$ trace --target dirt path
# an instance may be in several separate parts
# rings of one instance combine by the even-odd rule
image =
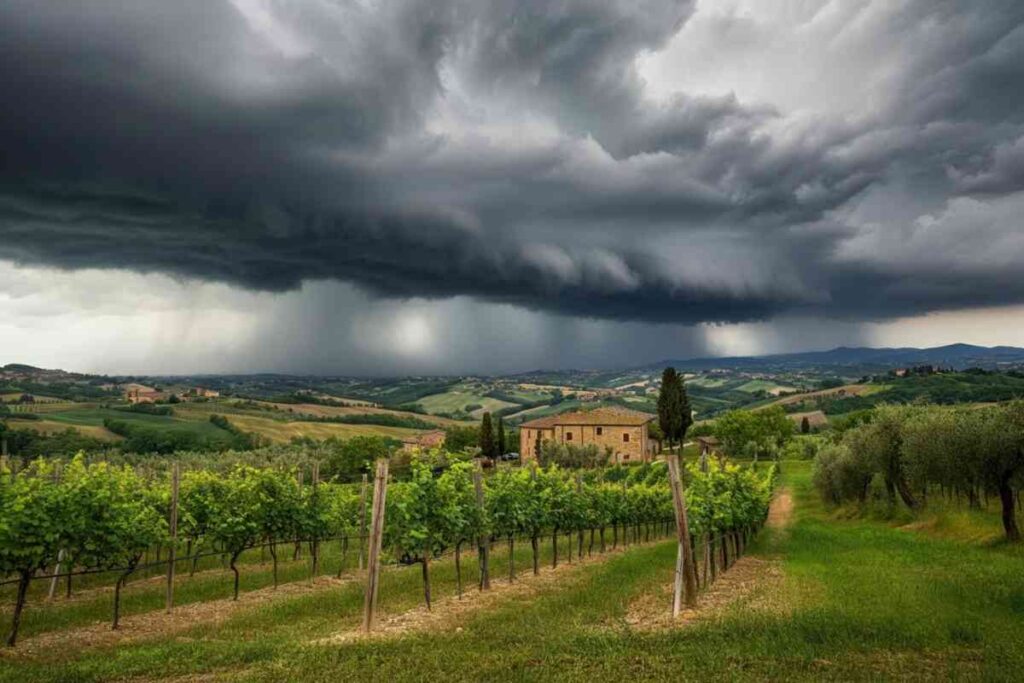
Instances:
[[[272,586],[240,594],[238,601],[227,599],[199,602],[175,607],[171,614],[158,610],[122,617],[119,631],[112,630],[108,621],[71,629],[48,632],[20,640],[16,648],[0,650],[0,657],[11,659],[30,659],[45,654],[52,657],[55,652],[71,654],[88,647],[123,644],[158,637],[179,634],[199,625],[217,624],[243,610],[270,602],[334,589],[353,580],[352,575],[341,579],[322,576],[313,581],[299,581],[283,584],[275,590]]]
[[[771,505],[766,523],[766,527],[777,529],[784,529],[790,525],[794,506],[791,492],[788,489],[784,488],[778,491]]]
[[[713,583],[702,589],[696,609],[684,609],[678,620],[673,620],[671,613],[673,587],[671,582],[666,582],[653,591],[641,595],[630,604],[624,622],[631,629],[641,631],[654,631],[687,625],[718,616],[724,611],[737,606],[777,612],[786,608],[773,598],[774,592],[768,589],[783,578],[781,558],[773,555],[756,556],[747,555],[742,557]],[[789,489],[780,489],[773,500],[765,526],[778,532],[785,530],[792,522],[793,502]]]

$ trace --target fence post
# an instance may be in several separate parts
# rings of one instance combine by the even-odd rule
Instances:
[[[165,612],[171,613],[173,605],[174,583],[176,564],[176,555],[178,536],[178,506],[180,482],[180,464],[176,462],[172,465],[171,494],[169,521],[170,543],[168,554],[168,561]]]
[[[482,530],[478,538],[478,548],[480,572],[480,590],[490,589],[489,572],[489,542],[485,533]],[[482,476],[482,465],[478,458],[472,475],[475,492],[477,509],[481,519],[483,518],[484,508],[484,496]]]
[[[380,556],[384,523],[389,463],[385,457],[376,462],[369,548],[367,586],[365,595],[363,628],[367,633],[372,630],[375,622],[380,570]]]
[[[52,600],[54,597],[62,563],[65,557],[65,551],[63,548],[59,550],[56,564],[53,577],[52,576],[48,594],[48,599]]]
[[[315,578],[319,572],[319,556],[320,546],[318,536],[314,536],[311,542],[312,566],[312,578]],[[312,463],[312,497],[313,501],[317,501],[319,482],[319,462]]]
[[[694,560],[689,533],[685,498],[682,486],[680,474],[679,457],[675,454],[666,455],[676,520],[678,547],[672,613],[674,618],[679,615],[684,581],[685,581],[685,600],[687,607],[695,607],[697,594]]]
[[[360,496],[360,527],[358,543],[359,547],[358,558],[358,570],[364,570],[364,551],[367,533],[367,499],[368,477],[365,472],[362,476],[362,482]]]

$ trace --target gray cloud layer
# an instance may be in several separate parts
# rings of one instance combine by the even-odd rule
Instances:
[[[829,2],[793,20],[792,31],[819,32],[821,49],[841,56],[819,108],[798,111],[778,103],[681,90],[655,99],[637,67],[638,57],[665,49],[696,14],[689,2],[390,0],[345,3],[201,0],[55,3],[9,0],[0,6],[0,258],[69,268],[116,267],[184,275],[272,291],[292,290],[307,280],[341,279],[388,297],[464,295],[569,315],[680,323],[758,320],[786,313],[870,319],[1024,300],[1024,2],[944,0]],[[770,43],[766,28],[737,11],[701,34],[725,53]],[[837,109],[826,106],[832,97],[851,103]]]

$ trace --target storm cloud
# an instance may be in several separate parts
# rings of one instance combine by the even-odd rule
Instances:
[[[0,256],[20,264],[72,269],[115,268],[226,283],[253,291],[285,292],[319,281],[338,280],[385,299],[465,297],[568,316],[680,324],[757,321],[788,315],[878,320],[941,310],[1024,303],[1024,5],[1018,0],[881,0],[794,2],[375,0],[201,0],[65,3],[7,0],[0,9]]]

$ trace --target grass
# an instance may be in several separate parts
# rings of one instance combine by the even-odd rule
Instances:
[[[705,388],[718,388],[723,386],[729,381],[724,378],[697,377],[686,381],[688,385],[698,386]]]
[[[750,393],[761,391],[769,392],[778,391],[788,391],[795,390],[795,387],[781,384],[771,381],[759,379],[753,379],[734,388],[739,391]]]
[[[78,408],[49,414],[47,419],[72,427],[102,427],[105,418],[124,422],[129,424],[176,432],[190,432],[202,437],[208,437],[216,439],[225,439],[229,436],[221,429],[209,422],[208,416],[204,416],[200,419],[191,418],[178,414],[169,416],[157,415],[102,408]]]
[[[489,397],[476,393],[458,390],[453,390],[438,394],[430,395],[417,400],[416,403],[420,404],[427,413],[446,413],[450,414],[464,411],[465,407],[469,405],[476,405],[483,406],[468,412],[474,417],[482,416],[483,412],[492,412],[509,407],[513,407],[517,404]]]
[[[370,406],[335,406],[315,404],[299,404],[265,403],[266,406],[276,407],[280,415],[287,417],[290,413],[318,417],[331,417],[372,414],[377,415],[392,415],[398,417],[411,417],[434,423],[440,428],[455,425],[463,426],[469,423],[444,417]],[[211,412],[216,412],[219,406],[224,404],[206,404],[212,405]]]
[[[291,422],[273,418],[250,415],[235,414],[229,417],[230,422],[241,430],[261,435],[276,443],[288,443],[293,437],[306,436],[321,440],[332,437],[347,439],[356,436],[384,436],[399,440],[419,434],[422,430],[376,425],[360,425],[297,421]]]
[[[121,439],[104,428],[103,419],[107,418],[168,431],[185,431],[216,439],[228,439],[229,434],[209,422],[210,415],[217,413],[226,415],[231,423],[244,431],[258,434],[276,443],[287,443],[294,437],[308,436],[317,439],[336,437],[345,439],[357,436],[383,436],[400,440],[417,435],[424,430],[377,425],[326,423],[290,420],[287,411],[244,411],[229,403],[211,402],[207,403],[183,403],[172,406],[175,415],[164,416],[72,404],[58,412],[49,412],[43,420],[19,422],[18,427],[49,433],[59,432],[72,427],[87,435],[114,441]],[[372,409],[358,408],[334,408],[341,414],[362,413]],[[380,411],[404,416],[423,417],[413,413],[390,411]],[[440,418],[426,418],[433,421]]]
[[[964,541],[959,528],[984,523],[984,516],[926,533],[867,518],[845,519],[822,505],[811,487],[808,463],[786,463],[782,481],[795,497],[794,523],[784,530],[766,530],[752,547],[753,555],[779,558],[784,577],[751,603],[735,606],[684,628],[650,632],[634,631],[623,619],[630,603],[670,581],[675,552],[672,542],[643,546],[576,570],[571,579],[526,599],[499,601],[488,610],[464,614],[456,626],[421,629],[398,637],[318,645],[317,639],[356,626],[362,597],[358,583],[320,593],[281,600],[238,612],[216,625],[198,625],[174,637],[56,651],[32,660],[0,659],[0,681],[92,681],[127,678],[209,677],[254,681],[423,680],[816,680],[1020,680],[1024,656],[1024,550],[999,543]],[[414,569],[386,572],[380,597],[385,610],[395,615],[420,603],[419,575]],[[451,563],[435,563],[436,594],[452,592]]]
[[[50,435],[66,431],[71,425],[64,422],[47,419],[39,419],[41,420],[21,421],[16,422],[14,428],[34,431],[43,434]],[[84,435],[106,441],[115,442],[123,440],[121,436],[111,432],[101,425],[76,425],[72,427]]]

